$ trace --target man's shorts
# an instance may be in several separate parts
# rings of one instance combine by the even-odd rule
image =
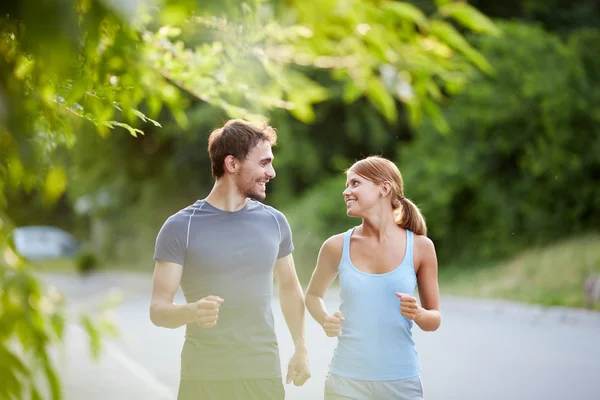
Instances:
[[[411,378],[388,381],[365,381],[346,378],[331,374],[328,374],[325,384],[325,400],[361,400],[365,399],[374,400],[387,400],[391,399],[398,400],[423,400],[423,389],[420,377],[418,376]]]
[[[282,378],[276,378],[272,379],[223,380],[202,380],[182,379],[179,387],[178,400],[280,400],[284,400],[285,394]]]

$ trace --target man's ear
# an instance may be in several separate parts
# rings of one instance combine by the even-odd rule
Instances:
[[[233,156],[229,155],[225,157],[224,162],[224,170],[230,173],[235,173],[239,167],[239,163],[237,159]]]

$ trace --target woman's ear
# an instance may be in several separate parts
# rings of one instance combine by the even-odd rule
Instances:
[[[384,181],[381,185],[380,193],[384,194],[383,195],[382,197],[386,196],[391,193],[392,186],[390,182],[388,181]]]

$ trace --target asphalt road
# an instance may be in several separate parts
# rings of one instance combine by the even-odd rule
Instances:
[[[546,309],[509,303],[443,297],[443,326],[436,332],[422,332],[415,326],[414,335],[423,368],[422,376],[426,400],[478,399],[493,400],[548,400],[557,399],[600,400],[600,313],[561,309]],[[150,285],[148,281],[139,283],[137,288],[114,313],[122,334],[121,340],[107,342],[99,362],[94,363],[89,360],[85,334],[75,325],[69,326],[67,345],[59,359],[65,382],[66,399],[128,399],[161,400],[176,399],[179,371],[179,358],[185,329],[170,330],[153,327],[148,318]],[[286,386],[287,400],[322,399],[324,379],[336,340],[325,336],[320,327],[307,314],[307,341],[313,377],[302,387]],[[294,350],[277,302],[274,297],[273,304],[283,369]],[[326,300],[328,309],[336,311],[339,303],[335,292],[331,292]]]

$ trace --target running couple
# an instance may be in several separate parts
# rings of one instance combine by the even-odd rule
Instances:
[[[338,339],[324,389],[324,399],[423,399],[419,360],[411,332],[413,322],[426,331],[437,330],[441,320],[436,257],[433,243],[426,236],[425,222],[417,207],[404,195],[402,177],[395,164],[381,157],[368,157],[349,167],[344,197],[348,216],[362,219],[362,223],[349,231],[330,237],[322,246],[305,298],[295,270],[291,229],[284,214],[262,203],[266,196],[266,184],[275,177],[272,148],[276,143],[276,131],[268,125],[259,126],[240,120],[231,120],[210,134],[208,145],[215,185],[209,195],[168,218],[157,236],[150,318],[155,325],[172,329],[186,325],[185,341],[181,355],[181,377],[178,400],[282,400],[285,396],[271,304],[274,277],[277,283],[281,308],[296,348],[286,370],[286,383],[301,386],[311,377],[305,339],[305,306],[327,335]],[[342,308],[334,312],[326,309],[322,296],[338,276]],[[174,304],[174,297],[180,285],[187,304]],[[413,295],[418,285],[420,304]]]

